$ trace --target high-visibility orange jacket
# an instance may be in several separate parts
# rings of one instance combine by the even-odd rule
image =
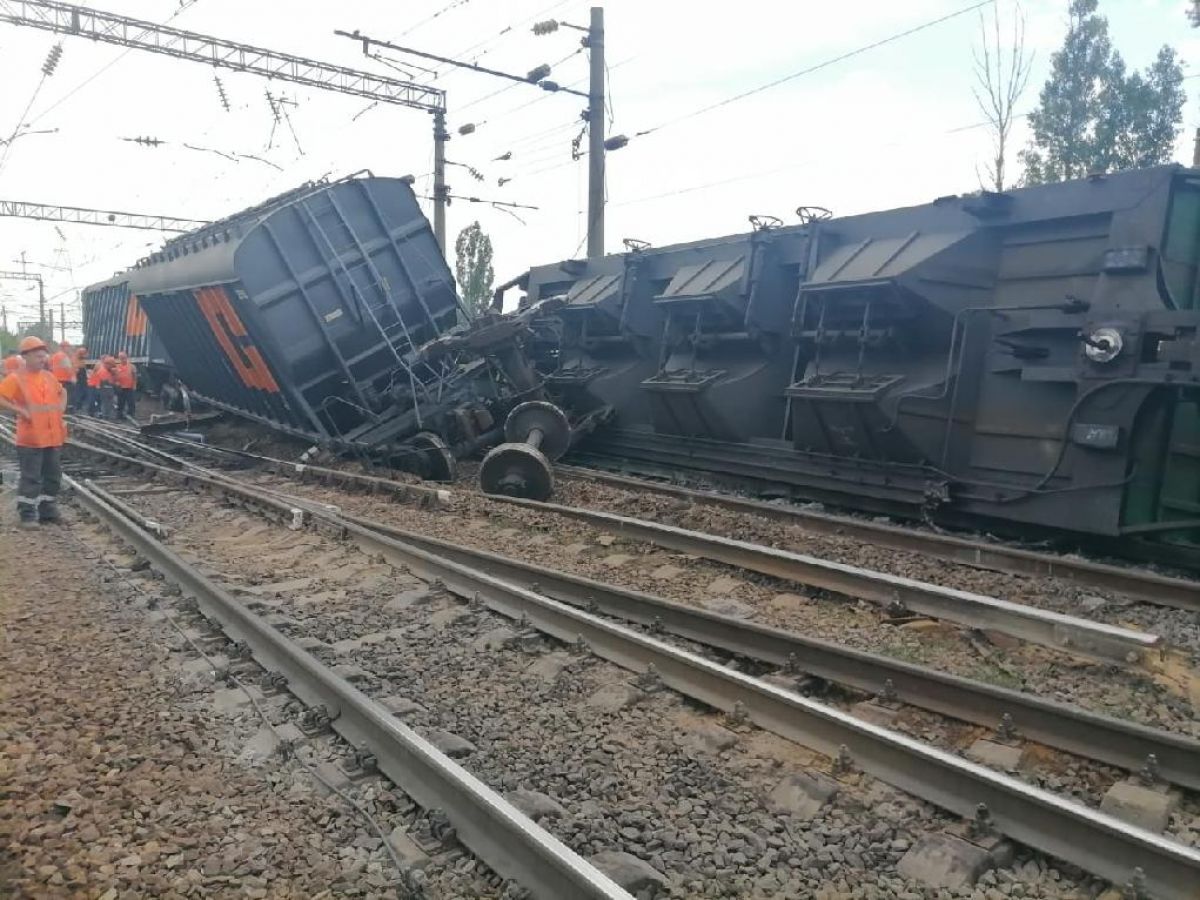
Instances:
[[[88,386],[94,388],[98,388],[105,384],[110,384],[114,383],[114,377],[112,371],[102,363],[98,363],[93,366],[88,378]]]
[[[66,394],[62,386],[49,371],[44,370],[37,372],[22,371],[8,374],[0,383],[0,396],[15,404],[22,406],[29,414],[29,418],[17,416],[16,443],[20,447],[45,448],[62,446],[66,440],[66,429],[64,417]]]
[[[60,383],[71,383],[75,381],[76,373],[74,362],[70,354],[63,350],[59,350],[51,356],[49,367],[51,372]]]
[[[118,388],[128,389],[132,389],[136,387],[136,371],[133,364],[129,362],[122,363],[118,362],[113,372],[115,383]]]
[[[4,358],[4,372],[9,373],[20,371],[23,367],[23,361],[21,357],[15,353]]]

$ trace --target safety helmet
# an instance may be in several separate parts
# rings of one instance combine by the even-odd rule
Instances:
[[[26,353],[38,350],[46,350],[48,349],[45,343],[41,338],[34,336],[28,336],[21,340],[18,351],[22,355]]]

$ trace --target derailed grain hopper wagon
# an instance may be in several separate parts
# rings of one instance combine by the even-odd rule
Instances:
[[[120,273],[107,280],[90,286],[81,291],[84,343],[88,350],[89,360],[93,362],[107,355],[115,356],[121,352],[127,353],[142,375],[142,386],[152,392],[169,376],[171,363],[163,343],[151,325],[136,296],[129,290],[127,273]]]
[[[454,458],[496,441],[503,416],[517,401],[502,366],[489,361],[486,342],[468,359],[458,352],[431,357],[421,347],[463,331],[454,281],[407,179],[366,176],[307,185],[171,241],[129,273],[129,287],[169,351],[182,381],[203,401],[338,452],[370,452],[431,478],[452,477]]]
[[[1200,538],[1200,473],[1195,450],[1200,434],[1200,171],[1162,167],[1008,192],[944,198],[924,206],[775,228],[765,222],[749,234],[532,268],[520,281],[529,304],[555,297],[563,309],[542,323],[540,366],[554,395],[572,412],[611,405],[614,419],[578,448],[586,458],[653,475],[689,470],[768,494],[814,499],[872,511],[1003,525],[1021,534],[1066,531],[1121,541],[1148,540],[1193,551]]]

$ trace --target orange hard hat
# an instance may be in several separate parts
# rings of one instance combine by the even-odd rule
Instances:
[[[34,336],[28,336],[21,340],[19,345],[18,352],[22,354],[38,350],[46,350],[48,349],[45,343],[41,338]]]

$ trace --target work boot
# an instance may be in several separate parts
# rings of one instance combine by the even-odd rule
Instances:
[[[38,526],[38,521],[33,518],[27,518],[23,517],[19,519],[18,526],[22,529],[36,529]]]
[[[38,514],[38,521],[42,524],[61,524],[62,519],[56,503],[52,502],[44,502],[39,505]]]

